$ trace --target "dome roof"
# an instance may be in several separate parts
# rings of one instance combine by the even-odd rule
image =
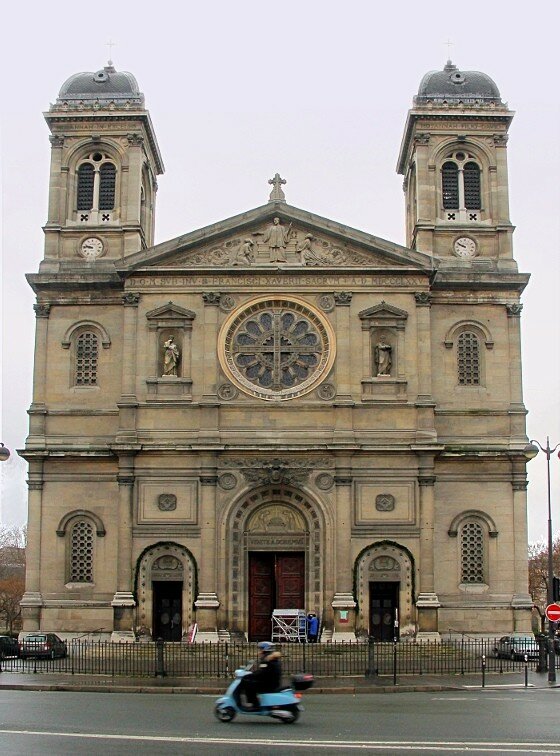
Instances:
[[[96,72],[83,72],[75,74],[65,81],[59,92],[57,102],[68,102],[72,101],[119,102],[125,101],[138,103],[143,106],[144,100],[143,94],[139,90],[138,84],[134,76],[128,72],[117,72],[110,61],[109,64]]]
[[[418,94],[415,98],[416,103],[420,103],[432,101],[463,102],[501,103],[500,93],[495,83],[487,74],[476,71],[460,71],[449,59],[443,71],[431,71],[424,76],[419,87]]]

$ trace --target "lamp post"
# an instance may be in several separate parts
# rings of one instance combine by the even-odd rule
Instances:
[[[10,452],[8,448],[4,446],[4,444],[0,442],[0,462],[7,461],[7,460],[10,456]]]
[[[537,441],[531,439],[531,444],[536,444],[540,450],[546,454],[547,462],[547,491],[548,513],[548,582],[547,603],[551,605],[554,601],[553,588],[553,579],[554,575],[553,564],[553,540],[551,510],[550,462],[551,456],[560,444],[556,444],[554,448],[550,447],[549,437],[547,435],[547,442],[545,448]],[[552,683],[556,683],[555,657],[554,644],[554,624],[550,619],[548,622],[548,682]]]

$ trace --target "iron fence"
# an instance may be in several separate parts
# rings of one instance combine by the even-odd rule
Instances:
[[[309,672],[319,677],[406,675],[447,675],[479,673],[484,665],[486,672],[503,672],[521,670],[525,662],[523,655],[512,658],[504,653],[498,655],[498,639],[485,639],[457,638],[438,641],[364,642],[293,643],[277,644],[282,652],[284,674],[289,675],[301,672]],[[0,669],[8,672],[56,673],[139,677],[162,676],[185,678],[225,678],[233,676],[233,671],[252,662],[258,655],[256,644],[231,642],[190,644],[181,642],[162,642],[112,643],[108,641],[77,641],[68,641],[66,657],[52,659],[7,657],[0,661]],[[529,658],[530,669],[538,668],[538,658]],[[556,656],[556,668],[560,670],[560,656]]]

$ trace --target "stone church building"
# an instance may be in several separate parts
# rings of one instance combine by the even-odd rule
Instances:
[[[29,465],[29,541],[23,613],[25,630],[142,632],[179,641],[196,622],[199,640],[233,637],[270,638],[273,609],[302,609],[320,616],[323,639],[392,638],[396,627],[400,637],[431,637],[448,630],[494,633],[529,629],[531,604],[527,586],[526,439],[520,352],[520,296],[529,279],[514,262],[508,200],[507,140],[512,115],[489,75],[448,64],[423,77],[406,120],[397,169],[404,176],[406,247],[288,204],[284,179],[262,177],[264,205],[154,245],[156,178],[165,171],[154,128],[135,77],[112,67],[69,77],[46,115],[52,151],[44,258],[28,280],[36,295],[36,341],[30,429],[23,454]]]

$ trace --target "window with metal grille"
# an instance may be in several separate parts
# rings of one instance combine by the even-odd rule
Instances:
[[[457,355],[458,381],[460,385],[480,385],[480,352],[478,336],[474,333],[469,331],[465,331],[459,335],[457,342]]]
[[[77,211],[91,210],[93,208],[94,192],[94,181],[95,171],[92,163],[83,163],[79,166],[78,173],[77,200]]]
[[[445,162],[442,167],[442,185],[443,205],[444,209],[459,209],[459,192],[458,167],[456,163],[452,162]]]
[[[79,386],[92,385],[97,385],[98,351],[98,338],[96,334],[91,332],[82,332],[76,341],[75,374],[75,385]]]
[[[469,162],[464,165],[463,172],[463,176],[465,203],[465,209],[481,209],[481,193],[480,170],[479,166],[473,162]]]
[[[88,521],[82,520],[75,523],[71,531],[70,568],[70,582],[85,583],[93,583],[93,558],[94,530],[92,525]]]
[[[114,208],[115,194],[116,170],[115,166],[111,163],[103,163],[100,168],[99,204],[99,210],[111,210]]]
[[[461,534],[461,583],[484,583],[484,537],[483,530],[480,524],[475,522],[468,522],[462,527]]]

